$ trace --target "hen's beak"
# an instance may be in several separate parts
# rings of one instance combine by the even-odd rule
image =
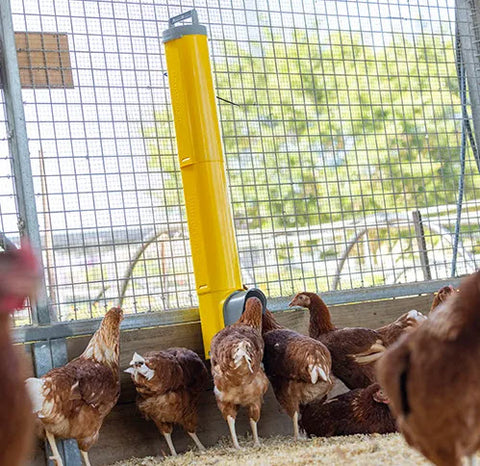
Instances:
[[[296,305],[295,300],[294,298],[289,304],[289,307],[292,307]]]

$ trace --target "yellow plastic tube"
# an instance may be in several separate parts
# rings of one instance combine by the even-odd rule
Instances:
[[[164,32],[164,40],[179,158],[182,177],[194,270],[205,352],[209,358],[210,342],[213,336],[224,327],[223,303],[231,293],[242,288],[242,283],[231,208],[228,195],[219,125],[207,41],[206,28],[198,23],[196,12],[192,11],[171,19],[169,23],[169,29]],[[191,17],[193,24],[177,26],[175,24]]]

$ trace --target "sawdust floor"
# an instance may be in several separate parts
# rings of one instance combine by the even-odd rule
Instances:
[[[395,465],[409,466],[430,464],[422,456],[407,445],[400,434],[376,435],[357,435],[345,437],[317,438],[295,442],[290,437],[275,437],[267,439],[262,439],[262,446],[254,448],[251,439],[242,438],[238,439],[244,450],[237,451],[231,447],[228,440],[224,439],[217,445],[202,453],[192,450],[176,457],[158,458],[149,457],[139,459],[135,458],[115,463],[115,466],[153,466],[159,464],[166,465],[227,465],[309,465],[313,464],[322,465],[376,466]]]

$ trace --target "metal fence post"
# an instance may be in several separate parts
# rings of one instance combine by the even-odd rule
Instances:
[[[415,230],[415,233],[418,244],[421,263],[422,268],[424,275],[424,280],[431,280],[432,278],[429,262],[425,237],[424,229],[422,221],[422,217],[419,210],[412,211],[412,213]]]
[[[461,49],[465,66],[467,80],[474,132],[478,140],[480,133],[480,6],[478,1],[472,0],[457,0],[456,5],[456,21],[461,40]],[[476,157],[477,166],[480,172],[480,159]]]
[[[33,246],[37,251],[41,251],[41,245],[32,174],[28,144],[20,78],[12,19],[10,0],[0,0],[0,28],[2,83],[5,98],[7,119],[7,130],[9,146],[12,157],[19,216],[19,230],[21,236],[26,235]],[[39,289],[35,301],[32,305],[32,319],[34,323],[43,324],[50,323],[50,309],[44,279]]]
[[[21,236],[26,235],[33,246],[37,251],[41,251],[41,244],[29,150],[18,63],[10,0],[0,0],[0,27],[2,82],[6,106],[8,142],[13,162],[13,170],[15,178],[15,186],[19,216],[19,231]],[[65,339],[59,339],[34,344],[35,374],[40,377],[53,367],[61,366],[68,361],[66,343]],[[32,319],[34,324],[47,325],[51,323],[50,309],[45,282],[44,278],[32,306]],[[81,460],[78,448],[75,441],[68,440],[63,442],[59,446],[65,460],[66,465],[81,465]]]

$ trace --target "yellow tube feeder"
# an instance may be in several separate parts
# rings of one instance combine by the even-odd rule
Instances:
[[[242,288],[242,283],[231,208],[228,195],[221,140],[207,41],[206,27],[198,23],[197,12],[193,10],[170,19],[168,29],[163,33],[180,166],[181,170],[192,254],[205,352],[208,359],[211,339],[225,325],[223,311],[224,302],[231,295]],[[175,24],[191,18],[192,24],[175,26]]]

